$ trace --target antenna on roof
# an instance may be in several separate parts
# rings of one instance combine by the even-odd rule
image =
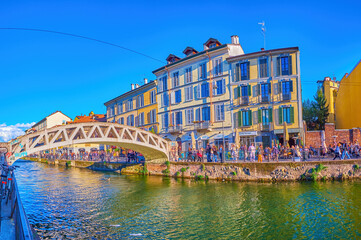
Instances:
[[[262,35],[263,33],[264,39],[264,49],[266,49],[266,40],[265,31],[266,33],[265,22],[263,21],[257,24],[261,25]]]

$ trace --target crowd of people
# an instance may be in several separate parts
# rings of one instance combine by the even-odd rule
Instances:
[[[51,160],[79,160],[83,161],[104,162],[140,162],[144,160],[143,155],[137,152],[130,150],[126,151],[126,154],[124,154],[124,151],[120,152],[114,151],[110,151],[101,150],[97,151],[93,151],[87,152],[87,151],[75,153],[73,152],[67,152],[45,153],[31,154],[30,157],[37,158],[41,158]]]
[[[273,144],[269,147],[263,147],[262,144],[258,144],[242,145],[238,147],[234,144],[231,144],[230,149],[226,149],[221,145],[218,147],[214,145],[207,144],[206,148],[195,149],[189,148],[187,152],[183,152],[179,149],[176,151],[171,151],[171,161],[203,162],[245,161],[254,162],[277,162],[281,160],[304,161],[315,159],[338,159],[342,160],[346,158],[359,158],[361,155],[361,149],[357,141],[351,144],[346,142],[341,142],[328,147],[324,146],[315,147],[310,145],[306,146],[293,145],[293,146],[278,144]]]

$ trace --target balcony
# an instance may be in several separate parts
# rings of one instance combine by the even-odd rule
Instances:
[[[282,96],[282,101],[290,101],[291,99],[291,93],[283,93]]]
[[[272,126],[269,122],[268,124],[262,124],[261,127],[261,131],[263,131],[267,132],[272,130]]]
[[[261,98],[261,103],[269,103],[270,101],[270,96],[268,95],[262,95]]]
[[[210,123],[209,121],[196,121],[198,122],[194,122],[195,131],[196,130],[209,130],[211,128]]]
[[[178,133],[182,132],[183,128],[184,127],[180,124],[178,124],[174,126],[169,126],[168,131],[170,133]]]
[[[247,96],[244,96],[240,97],[240,105],[249,105],[249,97]]]

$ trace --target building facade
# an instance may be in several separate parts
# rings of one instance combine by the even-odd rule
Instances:
[[[319,89],[321,89],[323,94],[324,95],[328,105],[329,115],[327,121],[329,123],[335,123],[336,121],[336,117],[335,113],[336,103],[337,93],[339,88],[340,82],[336,81],[336,78],[332,79],[330,77],[326,77],[322,80],[316,82],[319,84]]]
[[[298,47],[288,48],[269,50],[235,56],[227,58],[231,79],[231,106],[233,114],[232,130],[239,132],[240,139],[240,143],[248,145],[252,143],[261,144],[265,146],[269,146],[277,142],[284,143],[283,136],[285,123],[290,136],[289,142],[292,146],[297,139],[303,138],[302,109],[299,50]]]
[[[216,39],[210,38],[203,46],[203,50],[199,52],[192,47],[188,47],[182,52],[186,55],[183,59],[171,54],[168,56],[166,65],[152,72],[157,76],[158,89],[157,93],[159,126],[159,134],[166,139],[178,142],[178,146],[181,151],[187,151],[191,144],[191,135],[193,131],[197,144],[197,148],[206,147],[207,142],[219,146],[224,144],[227,148],[229,142],[232,141],[232,115],[230,110],[231,92],[229,64],[227,64],[226,59],[231,56],[236,56],[244,53],[239,41],[238,36],[232,36],[232,44],[222,44]]]
[[[148,82],[148,80],[144,78],[144,85],[140,86],[137,84],[132,84],[132,89],[129,91],[109,101],[104,104],[107,109],[107,113],[106,118],[108,122],[115,122],[126,125],[139,127],[145,130],[150,131],[154,133],[158,133],[157,102],[156,97],[157,93],[156,82],[152,81]]]
[[[360,128],[361,126],[361,72],[361,59],[351,71],[350,73],[344,75],[340,82],[340,86],[337,94],[336,105],[336,129],[343,129]]]
[[[31,127],[31,128],[27,130],[27,134],[28,133],[36,131],[39,131],[57,126],[61,125],[65,125],[68,122],[72,120],[72,119],[64,114],[60,111],[56,111],[38,122]]]

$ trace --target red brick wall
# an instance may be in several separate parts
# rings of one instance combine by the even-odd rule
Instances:
[[[326,144],[327,146],[331,145],[333,146],[335,139],[337,143],[338,142],[342,142],[345,141],[349,143],[358,140],[359,143],[361,143],[361,129],[357,128],[351,129],[335,129],[335,125],[332,123],[327,123],[325,126],[325,130]],[[305,135],[306,139],[306,145],[308,146],[310,145],[314,147],[318,147],[321,146],[321,131],[306,131]]]

